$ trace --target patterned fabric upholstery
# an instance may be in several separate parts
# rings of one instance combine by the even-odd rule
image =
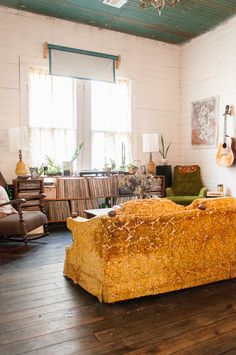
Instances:
[[[236,198],[220,198],[218,199],[197,199],[188,207],[179,206],[165,199],[158,199],[138,201],[129,201],[118,211],[116,217],[101,216],[88,220],[73,219],[69,218],[67,224],[73,235],[73,244],[66,248],[66,257],[64,267],[64,274],[100,300],[108,303],[122,300],[172,291],[236,277],[236,256],[235,252],[236,238]]]

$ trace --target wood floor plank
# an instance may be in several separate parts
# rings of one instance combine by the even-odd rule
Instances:
[[[41,280],[41,279],[34,281],[23,283],[16,285],[8,285],[0,288],[0,297],[4,297],[8,295],[12,295],[12,293],[16,294],[16,292],[20,292],[21,294],[36,291],[37,288],[50,286],[51,285],[59,284],[63,282],[63,284],[65,279],[64,279],[60,273],[57,277],[54,276],[53,278],[45,279]]]
[[[34,355],[103,354],[169,354],[174,353],[181,354],[235,354],[236,324],[236,279],[170,293],[110,304],[101,304],[97,299],[63,276],[63,265],[65,254],[65,246],[71,243],[71,236],[64,226],[54,228],[49,237],[25,247],[9,242],[0,243],[0,355],[30,354]]]
[[[160,338],[173,337],[184,331],[194,329],[200,326],[210,324],[225,318],[228,319],[233,319],[233,317],[235,310],[231,309],[227,307],[211,307],[205,309],[198,313],[192,312],[192,315],[189,313],[179,315],[179,317],[174,317],[171,323],[169,320],[165,321],[156,316],[150,323],[146,322],[145,329],[146,334],[144,338],[145,341],[150,341],[150,339],[155,338],[156,342]],[[130,338],[128,337],[138,336],[140,337],[139,342],[143,335],[143,322],[141,319],[139,323],[135,323],[133,328],[128,324],[118,328],[113,328],[100,332],[94,334],[102,343],[106,344],[113,343],[120,340]],[[157,334],[156,328],[161,321],[161,326],[159,325]]]
[[[207,355],[223,354],[231,352],[231,353],[236,354],[236,326],[235,328],[225,333],[226,329],[230,327],[228,322],[228,327],[223,330],[222,331],[221,326],[225,326],[221,321],[217,328],[216,327],[214,336],[210,337],[207,341],[200,341],[203,339],[201,338],[197,341],[199,342],[195,342],[195,345],[177,352],[177,354],[181,354],[186,355],[195,354],[200,355],[207,349]]]
[[[161,339],[158,337],[149,341],[149,345],[141,347],[136,350],[128,352],[127,354],[132,355],[136,354],[136,355],[152,353],[164,354],[169,353],[179,353],[184,354],[185,351],[194,354],[198,353],[195,351],[198,347],[203,350],[205,346],[205,343],[211,341],[211,339],[216,337],[220,338],[220,334],[230,332],[228,331],[236,332],[236,316],[234,315],[227,317],[222,320],[217,319],[220,315],[217,316],[214,322],[214,317],[211,317],[211,320],[207,320],[207,317],[200,319],[198,323],[195,324],[195,326],[189,326],[181,329],[179,335],[175,335],[173,331],[166,332],[167,337]],[[196,348],[196,344],[199,344]],[[223,317],[226,315],[224,313]]]

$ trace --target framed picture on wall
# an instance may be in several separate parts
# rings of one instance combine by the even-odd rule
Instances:
[[[191,103],[192,108],[191,115],[191,141],[194,148],[214,148],[217,146],[218,132],[219,100],[219,96],[214,96],[216,97],[211,97],[197,101]]]

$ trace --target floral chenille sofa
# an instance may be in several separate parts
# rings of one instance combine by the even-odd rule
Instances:
[[[186,207],[178,205],[168,199],[156,199],[129,201],[116,211],[116,216],[100,216],[87,220],[79,218],[75,219],[68,218],[68,228],[72,231],[73,237],[72,246],[67,247],[64,268],[64,274],[100,300],[109,303],[149,295],[158,294],[236,277],[236,198],[218,198],[216,199],[198,199]]]

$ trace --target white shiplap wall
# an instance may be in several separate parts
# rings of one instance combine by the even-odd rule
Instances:
[[[146,39],[61,20],[6,8],[0,6],[0,170],[9,183],[15,175],[14,171],[16,160],[16,154],[8,152],[7,133],[8,128],[14,126],[27,119],[24,108],[27,104],[23,85],[19,78],[21,60],[34,63],[42,60],[43,41],[54,44],[113,54],[121,54],[122,61],[118,76],[132,79],[132,111],[134,136],[133,138],[134,146],[133,159],[140,159],[145,163],[148,157],[142,153],[142,132],[158,132],[163,133],[167,141],[172,141],[173,145],[169,154],[169,158],[171,165],[179,162],[180,155],[179,134],[179,109],[180,67],[180,47]],[[161,158],[156,152],[153,157],[156,162]]]
[[[180,135],[181,159],[182,163],[198,163],[201,167],[203,180],[208,189],[215,190],[218,183],[223,183],[227,193],[236,196],[236,167],[224,168],[216,165],[216,157],[217,149],[194,149],[191,145],[191,102],[213,96],[219,96],[219,139],[222,139],[223,117],[222,115],[225,111],[226,104],[236,106],[236,16],[229,21],[204,35],[203,35],[183,46],[181,52],[181,90],[180,94],[181,100],[181,126]],[[235,116],[228,119],[229,127],[228,133],[235,137]]]

